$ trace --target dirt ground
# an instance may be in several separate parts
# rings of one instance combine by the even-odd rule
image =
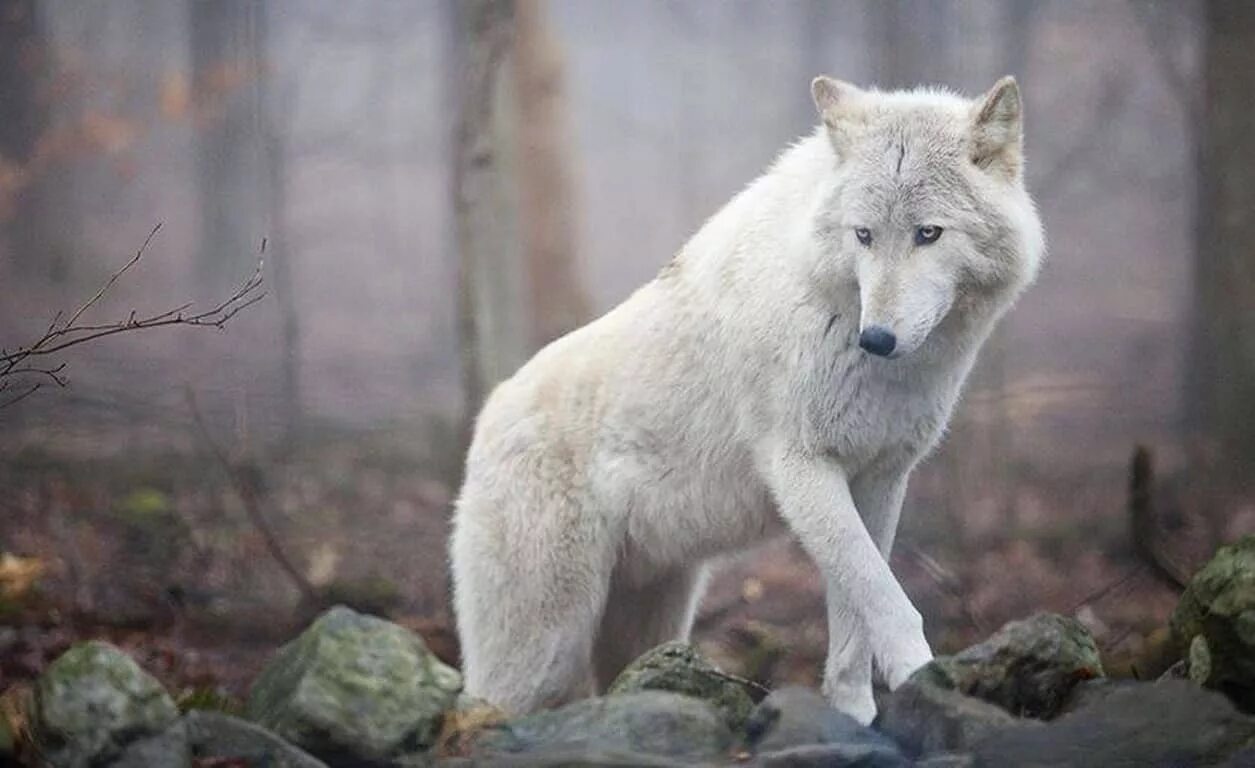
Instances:
[[[326,437],[276,460],[232,453],[232,475],[194,440],[139,459],[126,453],[106,456],[29,444],[0,454],[0,549],[38,573],[0,599],[0,690],[30,680],[64,649],[81,638],[106,638],[124,647],[187,701],[207,695],[238,703],[267,656],[302,627],[324,601],[343,601],[391,618],[422,633],[437,654],[456,664],[457,650],[448,604],[445,547],[451,490],[431,456],[400,449],[405,441],[386,435]],[[891,564],[925,618],[926,632],[938,653],[954,650],[979,639],[1010,619],[1044,609],[1074,615],[1090,626],[1114,666],[1127,673],[1175,605],[1176,589],[1139,562],[1125,542],[1120,498],[1109,499],[1115,521],[1095,522],[1092,508],[1050,508],[1051,489],[1025,486],[1019,507],[1042,512],[1021,516],[1017,528],[982,526],[931,513],[927,477],[913,494]],[[695,638],[723,667],[770,685],[819,682],[826,645],[823,589],[815,570],[797,543],[784,538],[720,565],[699,614]],[[256,500],[285,554],[322,597],[311,603],[279,565],[243,501],[241,489]]]

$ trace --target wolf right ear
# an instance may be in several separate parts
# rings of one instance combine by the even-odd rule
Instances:
[[[977,166],[1003,175],[1011,180],[1018,178],[1022,168],[1022,108],[1019,88],[1014,78],[1007,76],[998,81],[973,107],[971,132],[972,144],[972,160]]]
[[[852,141],[851,129],[856,117],[861,112],[860,103],[864,92],[852,84],[823,75],[813,79],[811,86],[812,97],[819,113],[828,130],[834,147],[840,156]]]

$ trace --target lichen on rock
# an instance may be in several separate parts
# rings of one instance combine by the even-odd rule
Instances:
[[[1053,614],[1039,613],[1021,621],[1010,622],[989,638],[954,655],[938,657],[915,673],[911,679],[916,682],[954,690],[996,704],[1014,715],[1048,719],[1056,714],[1074,686],[1083,681],[1105,676],[1098,649],[1088,630],[1077,620]]]
[[[706,703],[687,696],[661,691],[640,691],[582,700],[558,709],[541,712],[484,729],[473,738],[472,750],[476,755],[564,753],[572,750],[627,755],[659,756],[708,760],[721,755],[732,745],[734,738],[720,716]]]
[[[443,712],[452,705],[462,683],[459,673],[438,660],[418,636],[397,625],[338,606],[321,615],[302,635],[281,649],[254,684],[247,707],[247,716],[290,742],[331,763],[339,761],[382,762],[399,753],[423,750],[434,744]]]
[[[1190,659],[1189,677],[1207,686],[1224,691],[1243,709],[1255,712],[1255,536],[1248,536],[1231,545],[1220,548],[1210,561],[1194,576],[1184,592],[1171,618],[1172,635],[1179,652]]]
[[[608,688],[607,695],[651,690],[672,692],[699,699],[709,704],[722,714],[730,729],[737,730],[744,723],[754,705],[746,682],[720,671],[690,644],[677,641],[663,644],[645,653],[626,667]]]
[[[113,646],[102,642],[90,642],[70,648],[46,670],[36,684],[34,731],[40,753],[47,764],[56,768],[82,768],[105,764],[121,755],[131,743],[160,735],[173,725],[179,715],[174,703],[162,686],[127,655]]]

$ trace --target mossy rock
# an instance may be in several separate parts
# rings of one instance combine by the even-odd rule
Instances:
[[[377,764],[401,753],[425,750],[433,744],[439,731],[442,713],[452,705],[461,686],[460,673],[437,660],[419,636],[397,625],[338,606],[324,613],[297,639],[280,649],[253,686],[246,711],[249,718],[303,749],[332,764],[350,763]]]
[[[1021,621],[1010,622],[985,641],[951,656],[938,657],[912,675],[912,681],[957,691],[995,704],[1014,715],[1048,719],[1056,715],[1074,686],[1083,681],[1105,676],[1098,649],[1089,631],[1077,620],[1053,614],[1040,613]]]
[[[879,715],[875,724],[877,729],[892,739],[907,754],[914,757],[951,752],[965,752],[984,739],[997,732],[1024,723],[1039,724],[1032,720],[1018,720],[1001,707],[954,690],[911,679],[891,693],[880,695],[878,702]]]
[[[1172,615],[1170,624],[1175,645],[1181,655],[1191,659],[1189,671],[1191,679],[1229,694],[1239,706],[1248,711],[1255,711],[1255,536],[1248,536],[1229,546],[1220,548],[1213,557],[1191,580]]]
[[[608,689],[607,695],[644,691],[668,691],[699,699],[709,704],[722,715],[731,729],[740,730],[754,705],[745,682],[720,671],[690,644],[676,641],[663,644],[642,655],[623,670]]]
[[[121,755],[131,744],[163,734],[177,720],[178,712],[172,699],[157,681],[141,669],[129,656],[107,643],[91,642],[73,647],[56,660],[38,680],[35,690],[35,717],[34,730],[37,746],[47,764],[56,768],[84,768],[105,764]]]
[[[576,752],[680,758],[693,761],[710,761],[725,754],[735,741],[720,715],[703,701],[665,691],[639,691],[577,701],[559,709],[542,712],[483,729],[472,738],[471,751],[479,759],[505,754],[525,754],[530,757],[553,753],[567,754]]]

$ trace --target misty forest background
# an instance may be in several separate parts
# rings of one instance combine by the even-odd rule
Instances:
[[[173,685],[238,696],[263,657],[320,604],[343,599],[420,629],[440,655],[457,660],[447,597],[445,538],[469,417],[486,390],[548,340],[608,309],[653,275],[710,214],[816,123],[807,83],[819,72],[885,88],[937,82],[978,94],[1007,72],[1018,76],[1027,104],[1028,183],[1042,209],[1051,250],[1042,276],[984,350],[943,448],[915,474],[893,562],[939,651],[954,648],[1034,609],[1074,613],[1093,629],[1115,668],[1143,666],[1183,579],[1216,544],[1255,530],[1255,80],[1255,4],[1241,0],[713,2],[583,2],[579,0],[272,1],[262,0],[0,0],[0,344],[10,354],[62,325],[161,227],[141,256],[76,323],[95,327],[158,315],[191,300],[204,310],[233,295],[263,255],[264,298],[217,328],[128,329],[0,372],[0,690],[32,675],[76,637],[104,635],[129,648]],[[785,540],[728,564],[707,594],[697,636],[723,665],[768,682],[815,682],[825,650],[822,587],[799,547]]]

